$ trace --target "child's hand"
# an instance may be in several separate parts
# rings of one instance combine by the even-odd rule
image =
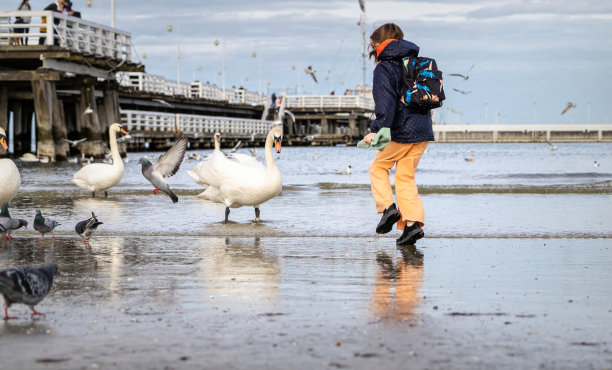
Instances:
[[[370,133],[366,135],[363,140],[368,144],[371,144],[371,140],[376,136],[376,133]]]

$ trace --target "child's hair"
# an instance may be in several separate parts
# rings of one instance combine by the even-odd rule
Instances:
[[[404,38],[404,34],[400,27],[393,23],[386,23],[379,27],[371,34],[370,39],[370,48],[371,50],[369,54],[370,60],[373,56],[376,60],[377,56],[376,48],[371,44],[375,43],[377,46],[386,40],[391,39],[395,39],[400,40]]]

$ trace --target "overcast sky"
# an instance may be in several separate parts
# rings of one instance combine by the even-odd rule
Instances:
[[[610,123],[612,112],[612,1],[590,0],[577,1],[557,0],[524,1],[520,0],[408,1],[383,1],[365,0],[367,35],[384,22],[394,22],[404,29],[405,38],[421,46],[421,55],[435,58],[445,75],[446,100],[442,112],[447,123],[482,123],[487,115],[488,122],[511,123],[587,123]],[[358,0],[291,1],[219,0],[121,0],[116,4],[116,27],[131,32],[136,51],[142,56],[147,72],[173,79],[177,77],[177,30],[180,24],[181,79],[187,82],[196,79],[221,85],[222,47],[213,45],[216,38],[226,43],[226,83],[228,87],[244,85],[248,90],[259,91],[259,57],[262,62],[263,90],[277,93],[287,89],[294,95],[299,80],[302,93],[327,94],[333,89],[338,95],[362,81],[360,9]],[[85,6],[86,0],[73,0],[75,9],[82,11],[84,19],[110,24],[110,0],[94,0],[91,9]],[[319,83],[315,85],[303,71],[309,64],[315,69]],[[465,73],[475,64],[468,81],[453,77],[449,73]],[[578,106],[564,115],[560,114],[569,100]],[[371,84],[373,64],[368,59],[366,81]],[[38,6],[39,0],[30,0],[35,10],[44,7],[48,0]],[[455,92],[453,88],[472,92],[466,96]],[[174,32],[166,31],[169,24],[174,26]]]

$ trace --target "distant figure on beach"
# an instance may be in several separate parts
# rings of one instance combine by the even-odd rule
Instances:
[[[418,56],[419,46],[403,39],[404,35],[400,27],[392,23],[387,23],[376,29],[370,36],[370,58],[375,57],[375,66],[373,77],[373,94],[376,118],[371,124],[369,134],[363,138],[369,145],[381,128],[390,128],[391,140],[377,155],[369,170],[372,191],[378,213],[382,213],[382,217],[376,228],[376,232],[382,234],[390,232],[396,222],[398,230],[403,230],[402,234],[397,240],[397,245],[411,245],[424,236],[424,210],[415,180],[415,171],[429,142],[434,140],[431,115],[429,111],[417,111],[400,103],[401,94],[397,87],[402,85],[402,58],[408,56]],[[392,190],[389,178],[389,171],[395,164],[395,189],[398,206],[394,203]]]
[[[52,11],[60,13],[62,13],[64,6],[64,0],[58,0],[54,3],[52,3],[48,5],[48,6],[43,9],[46,11]],[[46,36],[41,36],[39,39],[39,45],[44,45],[46,41]],[[43,34],[47,32],[47,28],[45,27],[41,27],[40,29],[40,33],[44,33]],[[47,20],[45,16],[42,17],[42,22],[43,24],[47,23]],[[53,24],[59,24],[59,20],[55,20]],[[55,39],[53,44],[58,45],[57,39],[56,41]],[[55,35],[55,30],[54,33]]]
[[[13,32],[18,33],[24,34],[22,38],[17,38],[17,44],[26,45],[28,44],[27,33],[29,33],[29,28],[14,27]],[[16,17],[15,24],[20,25],[26,25],[31,23],[31,17]],[[29,4],[29,0],[23,0],[17,9],[19,11],[30,11],[31,9]]]

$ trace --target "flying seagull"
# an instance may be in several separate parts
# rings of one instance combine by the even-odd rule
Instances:
[[[86,141],[87,139],[88,138],[84,138],[76,140],[71,140],[64,138],[62,138],[62,140],[70,144],[70,146],[75,147],[80,143]]]
[[[83,243],[88,244],[90,237],[100,224],[104,224],[98,221],[97,217],[95,215],[92,211],[92,216],[88,219],[80,222],[76,224],[75,230],[77,234],[83,238]]]
[[[549,150],[551,151],[555,151],[559,148],[557,146],[551,143],[547,140],[546,141],[546,142],[549,146]]]
[[[152,101],[154,101],[171,108],[175,107],[173,105],[162,99],[152,99]]]
[[[305,73],[311,75],[312,79],[313,77],[314,82],[318,84],[318,82],[315,73],[316,71],[311,67],[313,66],[309,66],[305,69]]]
[[[53,231],[57,226],[62,225],[54,220],[47,218],[43,217],[41,211],[37,209],[36,214],[34,221],[34,229],[42,234],[40,240],[42,241],[46,233],[52,233],[52,241],[56,238],[53,234]]]
[[[576,108],[576,104],[571,102],[568,102],[566,106],[561,113],[561,115],[565,114],[568,110],[572,108]]]
[[[359,0],[359,2],[360,8],[362,12],[365,12],[365,0]]]
[[[475,65],[476,64],[473,64],[465,75],[456,73],[450,74],[448,75],[451,76],[455,76],[463,78],[464,80],[468,80],[469,78],[469,74]]]
[[[178,170],[184,158],[188,141],[187,137],[181,136],[171,148],[160,156],[154,166],[146,157],[141,158],[138,163],[142,165],[142,172],[144,176],[155,188],[152,193],[157,194],[160,190],[168,195],[174,203],[178,202],[178,198],[171,190],[169,186],[164,180],[165,178],[173,176]]]
[[[452,89],[464,95],[467,95],[471,93],[471,91],[465,91],[454,88]]]
[[[45,316],[34,308],[49,292],[53,282],[53,277],[58,274],[58,268],[55,263],[50,262],[38,267],[19,267],[7,269],[0,271],[0,292],[3,296],[5,301],[4,308],[4,320],[15,319],[17,317],[9,317],[7,310],[14,303],[20,303],[29,306],[32,311],[32,318],[36,315]]]

